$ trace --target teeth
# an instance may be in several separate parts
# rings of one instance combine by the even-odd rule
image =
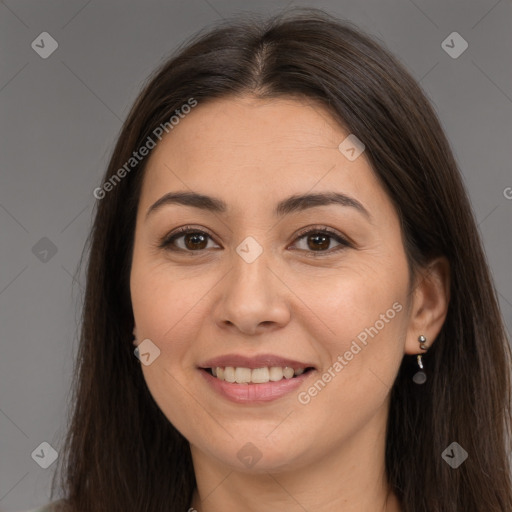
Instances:
[[[253,369],[251,373],[251,382],[256,383],[265,383],[269,382],[269,369],[265,367],[266,368]]]
[[[241,383],[249,383],[251,380],[251,369],[247,368],[236,367],[235,372],[235,381],[240,384]]]
[[[224,380],[231,383],[235,382],[235,369],[232,367],[226,367],[224,370]]]
[[[253,369],[242,367],[217,367],[211,369],[213,376],[230,383],[246,384],[251,383],[261,383],[276,382],[285,379],[289,379],[304,374],[305,368],[299,368],[295,370],[290,367],[266,367]]]
[[[269,379],[272,381],[279,381],[283,379],[283,371],[282,367],[271,367],[270,370],[269,375]]]
[[[293,368],[287,367],[286,366],[283,370],[283,374],[286,379],[289,379],[293,377],[294,376],[294,372]]]

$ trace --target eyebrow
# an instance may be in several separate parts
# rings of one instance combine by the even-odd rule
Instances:
[[[345,194],[333,192],[324,193],[293,195],[279,202],[274,209],[274,215],[278,217],[282,217],[289,214],[306,210],[310,208],[335,204],[353,208],[362,214],[371,222],[371,216],[367,209],[357,200]],[[156,201],[147,211],[146,217],[167,205],[175,204],[192,207],[215,213],[225,213],[228,208],[226,203],[221,199],[189,191],[179,191],[175,192],[169,192]]]

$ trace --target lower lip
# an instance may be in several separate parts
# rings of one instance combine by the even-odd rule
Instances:
[[[246,403],[269,402],[280,398],[290,393],[298,388],[315,370],[311,370],[299,376],[289,379],[283,379],[279,381],[257,384],[252,383],[244,384],[230,383],[214,377],[207,371],[200,369],[200,372],[206,380],[207,383],[217,392],[224,397],[236,403]]]

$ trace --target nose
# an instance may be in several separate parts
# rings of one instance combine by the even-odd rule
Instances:
[[[233,268],[222,282],[220,290],[220,299],[215,310],[216,323],[223,329],[231,329],[249,335],[253,335],[281,328],[287,324],[291,317],[288,298],[289,290],[278,276],[278,272],[263,252],[256,260],[249,263],[242,258],[235,252],[233,258]]]

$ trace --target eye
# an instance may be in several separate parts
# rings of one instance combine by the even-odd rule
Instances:
[[[207,232],[188,226],[184,226],[163,239],[159,245],[159,247],[174,251],[198,252],[211,247],[208,246],[208,240],[213,241],[211,236]],[[180,240],[180,243],[175,243]]]
[[[347,247],[352,246],[345,238],[335,231],[325,227],[317,227],[315,228],[307,228],[299,233],[297,241],[301,242],[305,242],[304,246],[298,250],[309,251],[309,255],[315,257],[333,253],[342,250]],[[330,249],[332,240],[337,242],[338,246],[333,249]]]
[[[347,240],[337,232],[325,227],[313,228],[310,227],[303,230],[298,234],[297,242],[305,242],[305,247],[299,248],[299,250],[309,252],[311,257],[322,256],[326,253],[330,254],[351,246]],[[199,252],[213,247],[208,245],[210,241],[214,243],[210,234],[206,231],[189,226],[185,226],[167,236],[160,242],[159,247],[160,248],[172,251],[193,252]],[[330,247],[333,239],[339,245],[333,249]]]

